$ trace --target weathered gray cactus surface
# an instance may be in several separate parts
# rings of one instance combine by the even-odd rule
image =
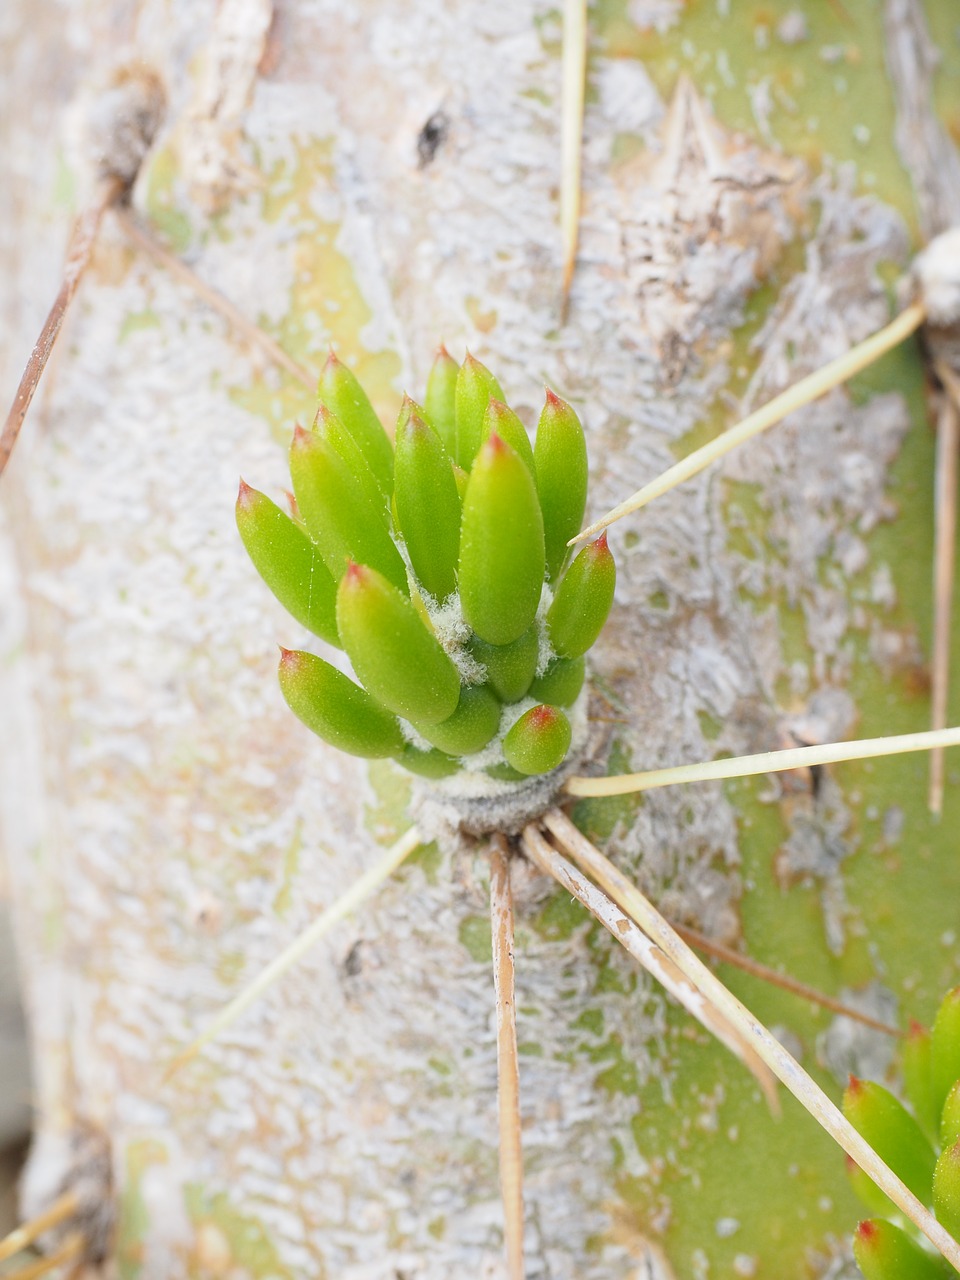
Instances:
[[[391,765],[367,766],[322,748],[287,713],[275,683],[276,644],[305,641],[256,580],[232,524],[237,476],[279,492],[291,424],[313,417],[309,394],[271,369],[194,296],[132,247],[110,219],[0,494],[0,833],[8,862],[35,1058],[39,1151],[29,1190],[36,1200],[63,1171],[54,1138],[82,1121],[111,1139],[121,1214],[115,1264],[123,1276],[328,1276],[343,1280],[501,1275],[492,993],[484,858],[423,855],[191,1067],[164,1084],[164,1065],[246,981],[404,829],[407,783]],[[636,0],[594,12],[581,257],[567,325],[559,325],[559,23],[557,10],[535,4],[225,3],[7,2],[1,21],[3,385],[10,395],[56,285],[70,215],[85,199],[79,113],[117,58],[140,55],[165,79],[170,115],[135,190],[134,206],[197,271],[313,368],[332,339],[391,416],[405,388],[418,395],[437,340],[481,356],[531,419],[547,382],[576,404],[587,426],[598,514],[713,432],[886,322],[891,284],[941,217],[957,161],[942,119],[957,109],[958,43],[937,5],[798,6],[768,24],[711,6]],[[597,714],[618,769],[924,725],[932,440],[913,346],[616,529],[620,581],[612,623],[596,654]],[[530,1277],[788,1276],[839,1267],[855,1212],[837,1152],[791,1104],[779,1125],[764,1113],[750,1081],[549,886],[523,873],[517,953]],[[927,1016],[957,973],[955,787],[939,828],[925,815],[925,761],[903,759],[822,778],[660,792],[644,801],[582,807],[578,816],[672,916],[885,1013]],[[731,972],[727,977],[833,1090],[846,1069],[884,1070],[888,1046]],[[436,112],[445,124],[434,154],[416,143]],[[922,68],[938,40],[946,69],[934,86]]]

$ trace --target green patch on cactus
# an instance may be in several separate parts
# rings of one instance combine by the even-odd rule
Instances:
[[[711,107],[727,127],[765,146],[774,145],[818,168],[827,161],[855,164],[864,187],[895,206],[912,223],[916,210],[895,141],[895,104],[885,56],[882,6],[871,3],[834,5],[829,3],[791,6],[803,20],[791,30],[782,25],[788,6],[687,4],[673,23],[640,28],[634,24],[627,0],[601,0],[591,12],[597,37],[606,57],[640,59],[662,95],[669,98],[682,71],[709,89]],[[754,95],[763,83],[773,86],[768,110],[757,111]],[[955,38],[944,34],[943,49]]]
[[[169,1163],[169,1153],[161,1143],[153,1139],[145,1139],[128,1145],[124,1154],[124,1194],[120,1202],[120,1210],[113,1256],[121,1280],[137,1280],[141,1273],[144,1260],[145,1243],[152,1227],[148,1206],[143,1194],[142,1184],[152,1165]]]
[[[195,1231],[195,1242],[190,1261],[189,1275],[199,1277],[209,1275],[219,1266],[223,1268],[221,1274],[235,1272],[248,1276],[253,1280],[294,1280],[294,1273],[283,1264],[267,1227],[257,1217],[241,1215],[225,1192],[210,1194],[200,1184],[190,1183],[184,1187],[185,1208]],[[325,1269],[314,1273],[322,1280],[326,1273]]]
[[[262,313],[257,320],[301,366],[319,371],[327,355],[325,345],[335,334],[339,358],[357,375],[378,414],[397,408],[393,383],[402,366],[394,350],[369,351],[361,338],[374,316],[358,282],[353,265],[340,246],[341,222],[316,216],[319,192],[335,208],[341,203],[334,176],[333,139],[302,136],[289,139],[294,159],[280,159],[264,173],[261,214],[265,222],[282,224],[291,237],[284,249],[284,264],[292,257],[287,307],[281,321]],[[278,383],[270,370],[256,372],[230,395],[239,406],[271,423],[279,442],[289,440],[290,424],[298,419],[308,424],[316,411],[316,398],[297,381],[284,377]]]

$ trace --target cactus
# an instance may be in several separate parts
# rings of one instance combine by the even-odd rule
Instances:
[[[520,419],[505,403],[493,373],[470,355],[460,368],[441,347],[427,383],[424,410],[406,399],[396,430],[396,455],[356,377],[331,354],[320,381],[320,407],[312,431],[296,427],[289,459],[301,524],[242,481],[236,517],[245,548],[267,585],[292,615],[322,639],[345,650],[359,685],[316,654],[282,651],[280,685],[290,708],[313,732],[341,750],[371,758],[389,756],[411,771],[433,777],[482,770],[496,786],[551,772],[572,757],[582,742],[584,655],[596,640],[612,606],[616,571],[605,535],[581,551],[567,568],[567,541],[580,527],[586,502],[586,451],[582,427],[572,407],[548,390],[534,448]]]
[[[955,1238],[960,1238],[960,1053],[957,1010],[960,1006],[960,987],[945,996],[930,1032],[913,1023],[903,1045],[902,1064],[905,1092],[913,1113],[880,1084],[852,1078],[843,1098],[845,1115],[925,1204],[932,1205],[939,1221]],[[956,1274],[942,1258],[932,1256],[913,1230],[905,1230],[894,1208],[860,1170],[848,1164],[851,1187],[874,1216],[858,1224],[852,1248],[866,1280],[924,1280]],[[939,1155],[929,1138],[937,1133]]]

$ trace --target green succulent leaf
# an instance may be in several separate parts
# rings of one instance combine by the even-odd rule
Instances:
[[[468,353],[458,373],[455,394],[456,439],[455,460],[463,469],[469,471],[483,441],[483,422],[489,400],[494,397],[502,401],[504,396],[499,384],[494,376],[483,364]]]
[[[427,381],[424,409],[427,421],[433,428],[451,457],[456,456],[456,390],[460,367],[442,344],[438,350]]]
[[[331,351],[320,377],[318,392],[321,403],[339,418],[358,446],[374,474],[385,497],[392,492],[393,462],[393,450],[389,439],[367,396],[355,375]]]
[[[516,702],[525,696],[535,676],[539,655],[539,639],[537,626],[533,624],[515,641],[505,645],[490,644],[475,636],[471,641],[470,647],[473,655],[486,669],[488,683],[503,702]]]
[[[346,470],[363,492],[371,508],[380,514],[385,525],[389,530],[390,520],[389,498],[383,492],[377,479],[364,455],[339,418],[325,406],[320,404],[312,429],[314,434],[337,455]]]
[[[529,775],[524,774],[505,763],[500,763],[488,767],[485,771],[487,775],[499,781],[513,782],[524,781]]]
[[[393,756],[404,747],[404,740],[397,720],[367,692],[321,658],[309,653],[283,649],[280,654],[279,681],[282,693],[290,708],[309,729],[335,747],[350,754],[371,758]]]
[[[845,1164],[847,1177],[853,1191],[860,1201],[871,1213],[888,1217],[897,1215],[899,1211],[896,1206],[877,1186],[865,1171],[861,1169],[851,1157],[845,1155]]]
[[[579,419],[571,406],[547,389],[545,404],[538,423],[534,451],[536,481],[544,520],[547,574],[551,582],[556,582],[568,554],[567,542],[581,529],[586,504],[588,469],[585,438]]]
[[[581,691],[585,677],[585,660],[582,656],[574,658],[559,658],[554,660],[541,677],[535,679],[529,690],[529,696],[558,707],[569,707],[575,702]]]
[[[933,1149],[914,1118],[890,1092],[876,1082],[860,1080],[852,1076],[843,1097],[843,1114],[857,1130],[923,1203],[929,1203],[936,1157]]]
[[[456,708],[460,694],[460,681],[457,669],[423,621],[414,604],[373,568],[351,562],[340,584],[337,597],[337,622],[341,641],[362,684],[386,707],[416,724],[432,726],[448,718]]]
[[[443,751],[453,756],[469,755],[482,750],[492,739],[499,728],[502,706],[496,696],[485,686],[469,686],[462,690],[456,709],[450,717],[438,724],[426,727],[417,726],[425,738]]]
[[[395,476],[396,515],[417,579],[436,600],[442,601],[456,589],[460,535],[461,503],[449,456],[435,433],[419,416],[412,412],[402,425],[398,425]]]
[[[859,1224],[854,1236],[853,1249],[856,1262],[866,1280],[943,1280],[952,1272],[941,1260],[928,1253],[902,1229],[890,1222],[878,1218],[864,1221]]]
[[[459,762],[454,758],[439,750],[422,751],[407,743],[405,750],[393,757],[408,771],[431,780],[438,780],[452,775],[458,772],[460,768]]]
[[[236,506],[236,520],[241,539],[258,573],[285,609],[303,626],[332,645],[339,645],[336,621],[336,585],[317,547],[304,528],[267,497],[241,480]]]
[[[526,430],[518,415],[499,399],[490,398],[483,418],[482,436],[484,441],[495,433],[510,446],[526,464],[535,482],[536,477],[533,448]]]
[[[530,627],[536,615],[542,589],[544,573],[543,521],[532,477],[517,453],[495,434],[485,442],[472,469],[463,508],[459,568],[459,585],[464,618],[479,637],[489,643],[504,645],[515,641]]]
[[[941,1109],[949,1091],[960,1076],[960,986],[950,991],[942,1002],[935,1019],[931,1035],[931,1066],[933,1097],[937,1112]]]
[[[933,1205],[937,1218],[951,1235],[960,1241],[960,1141],[942,1151],[937,1162],[933,1182]]]
[[[580,657],[594,644],[606,620],[613,601],[616,579],[616,567],[604,533],[598,540],[585,547],[575,559],[561,581],[547,616],[551,644],[560,656],[570,658]]]
[[[515,722],[504,738],[503,751],[506,762],[523,775],[539,775],[554,769],[562,762],[570,745],[572,735],[569,721],[561,710],[547,705],[539,705],[529,710]]]
[[[297,427],[290,450],[290,467],[297,504],[308,530],[318,546],[329,571],[338,583],[349,560],[357,560],[377,570],[405,594],[408,590],[406,568],[379,510],[372,505],[364,485],[328,438],[319,432],[307,432]]]
[[[942,1111],[939,1129],[939,1138],[941,1147],[953,1146],[960,1138],[960,1079],[954,1085],[947,1097]]]
[[[930,1032],[918,1022],[912,1021],[902,1045],[902,1068],[906,1095],[922,1128],[931,1137],[937,1133],[939,1122],[940,1110],[934,1095],[932,1073],[932,1048]]]

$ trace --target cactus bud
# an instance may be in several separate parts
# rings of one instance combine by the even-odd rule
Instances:
[[[906,1095],[921,1126],[930,1137],[936,1134],[939,1122],[939,1110],[933,1092],[931,1059],[932,1055],[930,1032],[917,1022],[912,1020],[902,1047],[902,1067]]]
[[[408,771],[431,780],[438,780],[458,772],[460,766],[457,760],[437,749],[422,751],[407,743],[404,750],[393,757]]]
[[[339,418],[356,443],[376,478],[384,496],[388,498],[393,486],[393,452],[390,441],[367,396],[353,372],[342,363],[331,350],[320,378],[318,394],[323,405]]]
[[[931,1063],[933,1098],[938,1114],[941,1109],[949,1091],[960,1076],[960,986],[948,993],[938,1010],[931,1033]]]
[[[582,430],[572,409],[548,391],[535,448],[490,371],[469,355],[461,368],[441,346],[431,371],[423,408],[405,396],[393,447],[354,375],[331,354],[320,380],[321,405],[311,433],[297,427],[290,450],[292,518],[262,495],[242,484],[237,507],[237,525],[254,563],[279,599],[301,623],[347,652],[358,684],[312,655],[285,652],[279,676],[285,697],[301,719],[328,741],[358,755],[390,756],[412,772],[434,779],[474,769],[513,783],[554,770],[570,751],[572,727],[561,708],[576,705],[584,682],[584,652],[596,637],[612,601],[616,573],[604,538],[584,550],[557,583],[566,558],[565,542],[578,528],[584,507],[585,454]],[[545,520],[550,523],[550,578],[556,585],[550,612],[541,614],[547,564]],[[462,799],[476,788],[473,780],[454,793]],[[537,679],[538,666],[553,659]]]
[[[960,1140],[960,1080],[958,1080],[950,1091],[944,1104],[940,1120],[939,1131],[940,1144],[942,1148],[951,1146]]]
[[[320,433],[308,433],[297,427],[290,450],[290,467],[298,506],[308,529],[318,546],[329,571],[338,583],[349,560],[356,559],[376,569],[404,593],[408,590],[406,568],[379,511],[372,506],[362,483],[353,473],[339,452]]]
[[[596,541],[586,546],[575,559],[561,581],[547,616],[551,644],[560,656],[568,658],[580,657],[592,646],[604,625],[613,600],[616,578],[615,563],[607,545],[606,533]]]
[[[933,1149],[915,1120],[897,1099],[882,1086],[872,1081],[862,1081],[852,1075],[843,1098],[843,1112],[848,1120],[923,1203],[929,1203],[933,1174],[936,1159]]]
[[[456,455],[456,390],[459,371],[459,366],[441,343],[428,377],[424,405],[426,419],[433,428],[451,457]]]
[[[937,1218],[951,1235],[960,1241],[960,1141],[942,1151],[938,1159],[933,1180],[933,1205]]]
[[[326,406],[320,404],[313,426],[313,432],[337,455],[347,472],[356,482],[372,509],[380,514],[385,525],[389,528],[390,519],[388,498],[384,495],[377,479],[358,445],[339,419]]]
[[[437,436],[420,417],[413,412],[402,425],[398,425],[395,470],[395,495],[397,519],[417,580],[438,601],[442,601],[456,589],[456,575],[460,536],[461,504],[449,457]]]
[[[405,746],[398,722],[363,689],[322,659],[309,653],[282,649],[278,678],[282,693],[289,706],[307,727],[330,744],[350,754],[371,758],[393,756]]]
[[[236,506],[237,525],[244,545],[259,574],[279,601],[299,623],[332,645],[339,645],[335,614],[336,585],[318,549],[304,528],[267,497],[241,480]]]
[[[854,1193],[871,1213],[887,1216],[896,1215],[899,1211],[893,1203],[877,1186],[870,1177],[848,1154],[845,1158],[845,1167],[848,1180]]]
[[[462,690],[456,709],[450,717],[436,725],[419,728],[424,737],[442,751],[452,756],[464,756],[480,751],[491,741],[499,727],[502,707],[499,701],[490,690],[483,686],[470,686]]]
[[[465,620],[482,639],[492,644],[508,644],[518,639],[535,619],[542,589],[544,574],[543,522],[532,477],[517,453],[495,434],[485,442],[473,466],[463,507],[459,569],[460,595]]]
[[[534,678],[539,658],[539,639],[536,627],[531,626],[517,640],[505,645],[489,644],[475,636],[471,643],[472,654],[485,666],[487,682],[503,702],[515,702],[524,697],[529,689]]]
[[[563,712],[551,706],[541,704],[531,709],[521,716],[506,734],[503,745],[504,757],[508,764],[523,775],[535,775],[545,773],[557,767],[563,761],[571,741],[571,729],[570,724]]]
[[[882,1219],[869,1219],[859,1224],[854,1236],[853,1248],[855,1260],[865,1280],[944,1280],[947,1274],[938,1258],[934,1258],[900,1228]]]
[[[579,695],[585,678],[585,661],[583,656],[571,659],[559,658],[554,660],[541,677],[537,678],[530,687],[529,696],[558,707],[567,707],[572,705]]]
[[[375,569],[351,561],[337,591],[337,624],[342,643],[363,685],[387,708],[417,724],[434,725],[448,718],[455,711],[461,691],[458,671],[419,616],[415,606]]]
[[[534,451],[536,480],[544,520],[547,574],[551,582],[556,582],[568,553],[567,543],[580,529],[585,511],[588,476],[586,446],[583,429],[572,407],[548,389],[545,404],[538,423]]]
[[[488,439],[492,434],[496,434],[512,448],[524,462],[535,481],[535,469],[533,449],[526,430],[518,415],[499,399],[491,398],[485,411],[482,428],[482,440]]]
[[[483,364],[468,353],[459,371],[455,391],[456,440],[455,460],[462,468],[469,471],[479,450],[483,437],[483,422],[488,403],[492,396],[503,401],[503,393],[495,377]]]

